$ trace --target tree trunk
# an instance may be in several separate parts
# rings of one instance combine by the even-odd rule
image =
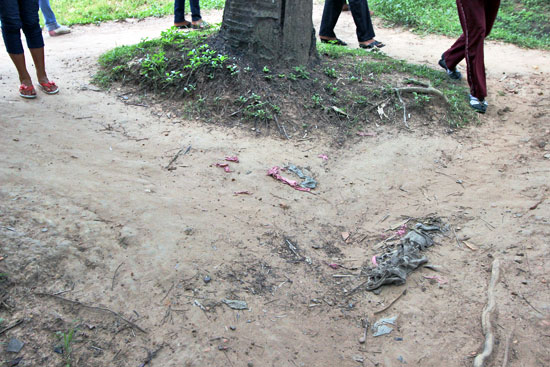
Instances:
[[[285,65],[305,65],[317,56],[316,52],[315,35],[312,19],[312,0],[227,0],[226,2],[220,35],[227,47],[236,52],[241,53],[259,63]]]

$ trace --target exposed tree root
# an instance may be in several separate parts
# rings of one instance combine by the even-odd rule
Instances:
[[[490,357],[493,350],[495,337],[492,330],[491,317],[496,307],[494,292],[499,279],[500,269],[499,270],[500,263],[498,259],[494,259],[492,266],[492,274],[488,289],[488,302],[482,313],[482,328],[485,339],[484,348],[482,352],[475,357],[473,367],[484,367],[485,360]]]

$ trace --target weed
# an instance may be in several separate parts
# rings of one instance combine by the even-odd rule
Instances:
[[[266,74],[271,72],[271,70],[266,66],[264,66],[262,70],[264,74],[265,72]]]
[[[165,56],[165,52],[161,51],[153,54],[147,54],[145,58],[141,60],[141,75],[143,75],[154,80],[160,78],[165,74],[166,60]]]
[[[293,68],[296,73],[296,76],[301,79],[309,79],[310,77],[310,73],[307,71],[305,66],[297,66]]]
[[[331,78],[337,78],[337,73],[335,68],[333,67],[326,67],[324,70],[325,75],[326,75]]]
[[[311,96],[312,100],[312,101],[315,107],[320,106],[323,100],[323,99],[319,94],[315,94]]]
[[[65,363],[65,367],[71,367],[72,360],[71,356],[72,352],[72,344],[75,331],[75,329],[74,328],[70,328],[67,332],[57,332],[56,335],[61,341],[62,342],[64,362]]]

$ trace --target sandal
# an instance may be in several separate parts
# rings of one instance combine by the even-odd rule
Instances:
[[[359,47],[365,49],[372,49],[376,47],[377,48],[381,48],[385,46],[385,44],[379,41],[376,41],[375,39],[375,41],[368,44],[365,44],[359,43]]]
[[[59,88],[58,87],[53,81],[49,81],[46,83],[40,83],[40,86],[43,92],[51,95],[56,94],[59,92]]]
[[[324,43],[341,46],[347,46],[347,43],[337,38],[335,39],[328,39],[320,38],[321,42]]]
[[[192,23],[187,21],[185,21],[184,24],[180,25],[175,25],[173,26],[179,29],[188,29],[192,28]]]
[[[37,98],[37,97],[34,86],[32,85],[28,86],[24,84],[21,84],[19,88],[19,93],[22,98],[29,99],[33,99]],[[22,92],[28,92],[31,94],[25,94]]]
[[[195,23],[194,21],[191,26],[194,29],[205,29],[210,27],[210,24],[202,20],[200,20]]]

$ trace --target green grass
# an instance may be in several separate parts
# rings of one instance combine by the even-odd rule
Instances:
[[[501,6],[490,39],[506,41],[524,47],[533,48],[550,49],[550,0],[502,0]],[[416,32],[442,34],[450,36],[457,36],[462,33],[456,8],[456,0],[377,0],[371,4],[377,15],[391,24],[403,25],[413,28]]]
[[[52,9],[56,15],[58,23],[66,25],[97,23],[105,21],[132,18],[159,17],[173,14],[174,4],[174,0],[159,0],[153,1],[141,0],[56,0],[51,2]],[[200,4],[201,10],[214,9],[223,9],[226,0],[201,0]],[[187,13],[189,13],[189,2],[186,2]]]

